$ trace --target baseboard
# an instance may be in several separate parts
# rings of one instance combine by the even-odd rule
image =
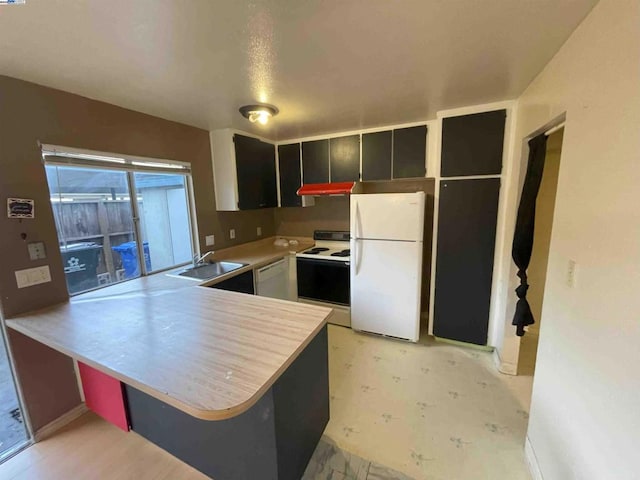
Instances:
[[[525,446],[524,448],[525,458],[532,480],[543,480],[543,478],[535,453],[528,437],[528,435],[525,440]]]
[[[34,435],[34,441],[39,442],[49,437],[68,424],[75,420],[88,411],[88,409],[85,403],[82,403],[38,430]]]
[[[514,376],[517,375],[517,365],[512,364],[503,362],[500,356],[498,349],[496,348],[493,352],[493,356],[494,364],[498,371],[501,373]]]
[[[486,345],[479,345],[450,339],[434,336],[434,339],[439,342],[472,349],[490,352],[494,350],[494,347]]]

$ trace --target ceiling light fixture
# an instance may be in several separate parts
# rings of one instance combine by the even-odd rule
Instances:
[[[257,122],[263,125],[267,124],[270,118],[274,116],[278,113],[278,109],[276,107],[264,104],[255,104],[253,105],[247,105],[240,107],[239,112],[252,123],[256,123]]]

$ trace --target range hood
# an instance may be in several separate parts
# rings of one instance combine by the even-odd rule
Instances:
[[[312,196],[329,195],[347,195],[351,193],[356,182],[336,182],[333,183],[305,184],[297,190],[297,196],[303,196],[308,195]]]

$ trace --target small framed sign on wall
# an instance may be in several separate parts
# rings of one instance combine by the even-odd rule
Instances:
[[[7,209],[9,218],[34,218],[35,214],[34,208],[35,202],[31,199],[9,198],[7,200]]]

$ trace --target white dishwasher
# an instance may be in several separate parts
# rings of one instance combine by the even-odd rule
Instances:
[[[288,256],[282,259],[255,270],[256,294],[262,296],[287,300],[289,299],[289,273]]]

